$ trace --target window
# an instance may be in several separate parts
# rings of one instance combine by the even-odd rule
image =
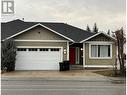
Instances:
[[[79,64],[80,58],[80,50],[77,46],[76,51],[76,64]]]
[[[91,45],[91,56],[89,57],[94,58],[107,58],[111,57],[111,46],[109,45]]]
[[[18,48],[17,51],[26,51],[26,48]]]
[[[41,48],[40,51],[48,51],[48,48]]]
[[[49,49],[52,51],[59,51],[59,48],[51,48],[53,49]]]
[[[37,49],[35,48],[29,48],[29,51],[37,51]]]
[[[98,57],[97,51],[98,49],[97,45],[91,45],[91,57]]]

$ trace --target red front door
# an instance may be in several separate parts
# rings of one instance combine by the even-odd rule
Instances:
[[[76,52],[75,54],[75,48],[70,48],[69,55],[70,60],[69,58],[70,62],[70,64],[73,64],[71,65],[75,64],[75,56]]]

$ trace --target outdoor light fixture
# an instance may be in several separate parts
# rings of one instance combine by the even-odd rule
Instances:
[[[83,50],[83,48],[80,49]]]
[[[66,52],[66,49],[64,49],[64,52]]]
[[[64,54],[66,54],[66,49],[64,49]]]

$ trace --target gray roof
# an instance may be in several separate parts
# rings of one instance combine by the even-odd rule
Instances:
[[[76,42],[80,42],[80,41],[85,39],[95,34],[90,32],[89,32],[79,28],[63,23],[46,22],[25,22],[21,20],[17,19],[18,20],[9,21],[11,22],[1,23],[1,38],[2,40],[7,38],[8,37],[13,36],[11,35],[17,34],[17,33],[22,31],[39,23],[59,33],[75,41]]]

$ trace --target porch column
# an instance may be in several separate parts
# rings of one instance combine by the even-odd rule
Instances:
[[[69,60],[69,42],[67,42],[67,60]]]
[[[85,67],[85,43],[83,43],[83,67]]]

